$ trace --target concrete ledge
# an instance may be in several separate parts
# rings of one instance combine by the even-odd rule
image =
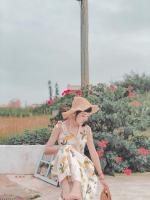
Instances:
[[[44,151],[45,145],[0,145],[0,174],[34,174],[35,169],[37,162]]]

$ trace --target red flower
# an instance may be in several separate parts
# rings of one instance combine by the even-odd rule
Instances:
[[[137,96],[133,93],[130,93],[129,92],[128,97],[134,97]]]
[[[62,92],[62,96],[64,96],[73,92],[72,90],[68,89],[69,90],[65,90]]]
[[[138,149],[138,153],[142,155],[148,155],[149,154],[149,150],[148,150],[143,147],[142,147]]]
[[[76,96],[82,96],[82,91],[80,90],[76,90]]]
[[[48,105],[52,105],[53,104],[53,100],[48,100],[47,103]]]
[[[116,88],[116,85],[112,84],[111,83],[110,87],[109,87],[112,92],[115,92]]]
[[[128,90],[133,90],[135,88],[133,86],[129,85],[128,88]]]
[[[132,172],[132,170],[128,168],[127,168],[123,170],[123,173],[130,176]]]
[[[118,156],[118,157],[115,158],[115,161],[118,163],[122,161],[123,159],[123,158]]]
[[[134,101],[130,102],[130,105],[136,107],[138,107],[142,105],[142,103],[138,101]]]
[[[107,147],[107,146],[109,142],[108,141],[104,139],[104,140],[99,141],[98,146],[102,148]]]
[[[104,154],[104,150],[98,150],[97,153],[99,157],[102,157]]]

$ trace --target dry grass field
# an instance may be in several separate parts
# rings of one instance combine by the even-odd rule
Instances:
[[[47,116],[32,116],[30,117],[0,117],[0,137],[5,137],[18,133],[24,133],[22,132],[26,129],[32,130],[33,129],[40,128],[44,128],[48,127],[49,117]]]

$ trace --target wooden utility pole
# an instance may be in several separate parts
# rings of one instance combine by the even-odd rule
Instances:
[[[87,87],[89,84],[89,60],[88,43],[88,33],[89,29],[88,20],[88,0],[77,0],[81,2],[81,87]]]

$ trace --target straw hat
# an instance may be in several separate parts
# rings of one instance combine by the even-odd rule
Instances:
[[[91,107],[92,109],[92,110],[90,114],[90,115],[97,112],[100,108],[99,109],[98,105],[93,105],[86,99],[82,97],[76,96],[75,96],[72,103],[72,107],[67,111],[62,113],[63,118],[65,119],[67,118],[72,114],[77,111],[83,111]]]

